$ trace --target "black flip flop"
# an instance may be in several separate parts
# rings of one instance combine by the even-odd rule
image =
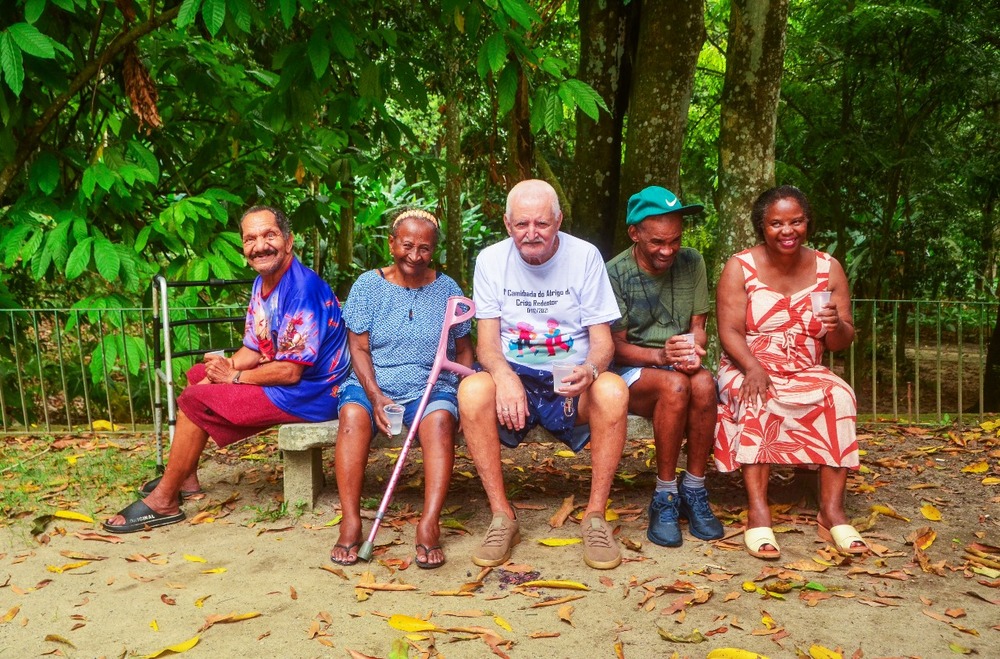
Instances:
[[[334,563],[343,566],[350,566],[355,565],[358,561],[357,553],[353,559],[339,560],[334,558],[331,553],[330,560]],[[339,544],[335,544],[334,548],[340,548],[345,550],[348,555],[355,549],[360,549],[361,543],[359,540],[349,545]]]
[[[445,564],[446,559],[444,559],[438,563],[432,563],[426,560],[420,560],[419,552],[415,557],[414,562],[418,568],[425,569],[435,569],[440,567]],[[415,547],[418,550],[423,550],[425,558],[431,551],[442,549],[441,545],[436,545],[429,547],[422,544],[416,544]]]
[[[162,477],[161,476],[144,483],[138,490],[139,494],[143,497],[147,496],[153,492],[160,482]],[[193,497],[206,494],[202,488],[197,490],[181,490],[179,493],[181,500],[186,500]]]
[[[112,525],[107,522],[102,523],[104,530],[112,533],[121,534],[137,532],[147,529],[174,524],[185,520],[185,515],[182,510],[175,514],[166,515],[158,513],[150,508],[145,502],[139,499],[118,513],[125,518],[125,523],[120,525]]]

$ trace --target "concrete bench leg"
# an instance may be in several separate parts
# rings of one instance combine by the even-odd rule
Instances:
[[[324,481],[322,461],[322,449],[317,447],[299,451],[284,450],[284,496],[289,512],[295,511],[302,505],[308,510],[312,510],[317,497],[324,485]]]

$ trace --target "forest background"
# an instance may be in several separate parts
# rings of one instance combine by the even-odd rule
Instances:
[[[505,191],[522,177],[544,177],[558,189],[565,214],[564,229],[594,242],[608,258],[626,245],[623,220],[627,197],[649,184],[663,185],[707,209],[686,228],[685,241],[703,251],[715,273],[729,254],[754,242],[748,211],[755,195],[776,182],[798,185],[810,196],[817,225],[812,243],[835,254],[847,268],[855,298],[997,300],[1000,226],[995,209],[1000,186],[1000,7],[996,1],[630,0],[345,0],[329,3],[312,0],[7,0],[0,29],[0,308],[117,309],[149,304],[149,282],[156,272],[179,280],[246,276],[236,221],[244,208],[261,202],[285,207],[293,222],[300,258],[334,284],[343,299],[359,272],[386,262],[386,212],[407,204],[426,208],[443,218],[442,268],[467,288],[477,251],[501,236]],[[996,324],[987,359],[986,408],[1000,406],[1000,328]]]

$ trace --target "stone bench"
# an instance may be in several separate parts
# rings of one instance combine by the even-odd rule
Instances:
[[[278,449],[283,452],[284,466],[284,499],[289,509],[294,510],[301,506],[308,510],[312,509],[318,495],[325,483],[322,458],[322,449],[335,446],[339,422],[335,420],[318,423],[287,424],[280,426],[278,433]],[[653,436],[651,420],[629,414],[627,434],[628,439],[647,439]],[[390,438],[379,432],[373,440],[373,447],[401,446],[408,431],[405,425],[402,433]],[[536,427],[529,432],[526,442],[549,442],[558,441],[542,428]],[[455,440],[460,444],[465,442],[460,433]]]

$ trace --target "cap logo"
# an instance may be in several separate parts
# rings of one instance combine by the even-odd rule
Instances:
[[[664,200],[668,207],[672,207],[677,205],[678,201],[675,197],[673,200],[668,199]]]

